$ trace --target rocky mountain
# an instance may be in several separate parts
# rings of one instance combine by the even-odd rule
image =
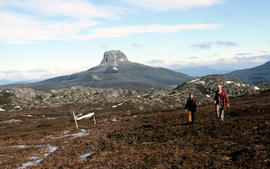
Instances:
[[[58,77],[39,82],[26,85],[22,86],[29,88],[46,91],[53,89],[66,88],[70,88],[73,86],[79,86],[97,88],[114,88],[131,89],[135,89],[157,87],[167,86],[174,85],[179,85],[193,78],[190,76],[163,68],[158,68],[150,67],[145,65],[132,62],[129,61],[125,54],[120,51],[116,50],[112,50],[104,53],[103,59],[99,65],[86,71],[70,75]]]
[[[69,89],[60,89],[52,90],[48,92],[38,91],[28,88],[10,88],[0,89],[0,108],[6,110],[14,110],[24,108],[28,108],[57,107],[74,103],[81,104],[88,104],[99,105],[99,110],[109,105],[113,107],[130,106],[134,106],[140,109],[148,108],[153,110],[172,109],[183,107],[191,91],[195,96],[199,105],[212,102],[217,85],[222,84],[229,97],[233,97],[257,93],[261,90],[253,85],[243,82],[239,80],[222,75],[210,75],[212,76],[207,76],[197,79],[189,81],[175,88],[155,88],[135,90],[129,89],[118,89],[110,88],[106,89],[83,87],[75,86]]]
[[[265,81],[270,80],[270,61],[269,61],[264,64],[253,68],[240,70],[234,71],[225,75],[232,77],[237,78],[243,81],[254,84],[257,83]]]
[[[256,86],[257,86],[262,90],[270,90],[270,80],[266,81],[265,81],[257,83]]]
[[[223,90],[227,93],[228,97],[235,97],[245,95],[253,94],[258,92],[262,90],[261,89],[255,85],[249,84],[238,79],[233,78],[223,75],[208,75],[210,76],[206,76],[193,80],[189,81],[177,87],[175,90],[179,92],[183,96],[187,97],[190,92],[194,94],[198,99],[205,100],[202,102],[212,101],[214,96],[215,91],[217,90],[217,86],[221,84],[223,86]]]

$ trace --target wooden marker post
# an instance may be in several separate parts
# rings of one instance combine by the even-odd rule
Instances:
[[[94,116],[93,118],[94,122],[94,124],[96,124],[96,120]]]
[[[77,119],[75,115],[75,112],[73,110],[73,115],[75,123],[77,130],[79,129],[78,126]]]

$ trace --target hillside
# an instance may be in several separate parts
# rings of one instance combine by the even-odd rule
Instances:
[[[132,62],[130,62],[127,58],[121,51],[117,51],[113,50],[104,53],[103,59],[100,65],[85,71],[70,75],[58,77],[39,82],[26,85],[22,86],[25,87],[30,88],[38,90],[45,90],[47,91],[53,89],[66,88],[70,88],[73,86],[78,86],[98,88],[112,88],[133,89],[148,88],[157,87],[161,87],[173,85],[179,85],[193,78],[190,76],[163,68],[156,68]],[[18,87],[23,87],[21,86],[15,86]]]
[[[253,68],[240,70],[234,71],[225,75],[232,77],[237,78],[243,81],[254,84],[257,83],[265,81],[270,80],[270,61],[269,61],[264,64]]]
[[[72,104],[57,108],[31,109],[10,113],[0,113],[0,160],[2,168],[17,168],[21,167],[42,168],[144,168],[253,168],[263,169],[270,167],[269,145],[270,133],[270,90],[260,94],[230,99],[231,107],[226,110],[224,123],[217,123],[215,119],[215,110],[213,105],[199,106],[195,118],[195,123],[191,126],[187,124],[187,114],[183,109],[156,111],[138,109],[131,105],[124,105],[114,109],[108,105],[95,116],[97,123],[95,126],[92,119],[79,121],[80,130],[76,132],[71,112],[73,110],[78,113],[85,113],[94,111],[92,105]]]
[[[260,88],[233,78],[222,75],[209,75],[211,76],[206,76],[193,80],[187,82],[175,88],[156,88],[135,90],[131,89],[115,89],[111,88],[107,89],[83,87],[77,86],[72,87],[69,89],[57,89],[46,92],[38,91],[28,88],[10,88],[0,89],[0,108],[1,108],[7,111],[13,111],[19,109],[36,108],[57,107],[70,104],[88,104],[90,103],[99,105],[99,109],[103,109],[103,106],[111,105],[111,106],[120,104],[123,106],[132,104],[138,107],[142,107],[153,110],[172,109],[183,107],[191,91],[197,99],[199,104],[206,104],[212,101],[218,84],[222,84],[229,97],[234,97],[252,94],[260,92]]]

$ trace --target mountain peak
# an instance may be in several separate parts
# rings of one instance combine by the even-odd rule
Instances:
[[[101,64],[114,64],[126,62],[130,62],[129,61],[124,53],[119,50],[113,50],[109,51],[106,51],[104,54],[103,60],[102,60]]]

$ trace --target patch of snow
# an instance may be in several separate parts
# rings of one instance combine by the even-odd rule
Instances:
[[[232,81],[226,81],[227,84],[232,84],[234,82]]]
[[[241,87],[241,84],[240,83],[236,83],[237,86]]]
[[[0,112],[3,112],[7,110],[4,109],[0,108]]]
[[[118,71],[118,69],[115,65],[112,69],[116,71]]]
[[[4,122],[2,123],[6,124],[14,124],[24,122],[21,120],[12,119]]]
[[[0,149],[13,148],[27,148],[30,146],[24,145],[14,145],[12,146],[1,146]]]
[[[77,118],[77,120],[82,120],[83,119],[92,117],[95,113],[91,113],[87,114]]]
[[[211,95],[207,95],[205,96],[209,98],[210,96]]]
[[[200,80],[200,78],[196,79],[186,82],[189,83],[193,83]]]
[[[51,135],[47,136],[47,139],[60,139],[64,138],[69,137],[75,138],[85,136],[90,134],[86,132],[88,132],[88,131],[84,129],[81,129],[80,132],[72,134],[68,134],[69,132],[70,131],[65,131],[63,135],[56,137]]]
[[[28,159],[29,161],[26,162],[21,165],[19,165],[21,166],[17,168],[19,169],[23,169],[31,166],[35,166],[36,165],[42,161],[44,160],[37,156],[33,156]],[[47,145],[45,151],[43,155],[45,159],[46,158],[52,153],[58,149],[58,147],[56,146]],[[42,145],[38,145],[40,146],[36,146],[39,147],[45,147]]]
[[[256,85],[255,88],[254,86],[255,90],[260,90],[260,87],[259,89]]]
[[[16,109],[20,109],[22,107],[18,106],[13,107]]]
[[[112,108],[115,108],[119,106],[123,105],[123,103],[119,103],[119,104],[112,106]]]
[[[85,160],[94,154],[95,153],[90,152],[92,153],[87,153],[80,156],[79,155],[79,159],[84,160]]]
[[[14,148],[28,148],[30,146],[24,145],[17,145],[13,146],[10,147]]]
[[[74,138],[90,135],[89,134],[88,132],[87,134],[87,131],[83,129],[81,129],[81,132],[73,134],[70,135]]]
[[[70,131],[65,130],[64,133],[64,134],[68,134]]]
[[[200,78],[196,79],[195,79],[188,82],[186,83],[190,83],[203,84],[204,86],[205,82],[205,81],[200,80]]]
[[[36,165],[42,161],[42,159],[37,159],[39,160],[29,161],[27,162],[22,164],[18,169],[24,169],[31,166],[35,166]]]
[[[91,77],[95,80],[102,80],[104,79],[100,77],[94,74],[95,75],[91,75]]]

